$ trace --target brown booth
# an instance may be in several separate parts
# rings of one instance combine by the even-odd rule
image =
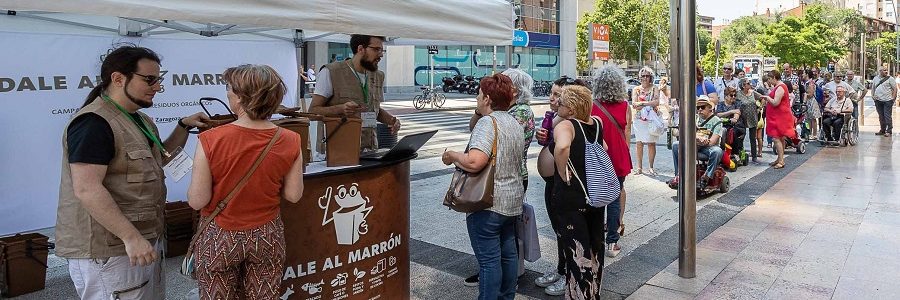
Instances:
[[[282,202],[281,211],[284,227],[287,251],[281,291],[282,299],[324,299],[410,299],[409,229],[410,162],[416,155],[385,161],[360,161],[360,165],[337,169],[330,169],[304,175],[304,195],[297,204]]]

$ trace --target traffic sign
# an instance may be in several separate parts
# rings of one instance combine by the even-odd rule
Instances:
[[[429,45],[431,46],[427,46],[428,52],[430,54],[437,54],[439,53],[438,48],[438,46],[434,45]]]

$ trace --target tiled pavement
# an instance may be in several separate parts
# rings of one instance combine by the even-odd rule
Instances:
[[[896,143],[897,136],[890,138],[875,136],[877,117],[867,111],[867,126],[862,128],[860,144],[854,147],[823,149],[772,187],[749,206],[698,244],[696,278],[685,279],[678,276],[678,261],[672,262],[627,299],[900,299],[900,234],[900,168],[893,165],[893,159],[900,158],[900,143]]]

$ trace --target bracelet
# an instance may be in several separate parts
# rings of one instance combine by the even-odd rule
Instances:
[[[178,126],[186,130],[190,130],[193,129],[193,126],[190,126],[186,124],[183,122],[184,118],[182,118],[178,120]]]

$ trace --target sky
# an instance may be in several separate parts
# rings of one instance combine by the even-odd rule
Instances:
[[[752,15],[755,8],[756,0],[696,0],[698,8],[698,13],[701,15],[714,17],[715,19],[713,23],[715,25],[721,25],[727,20],[733,20],[743,16],[748,16]]]

